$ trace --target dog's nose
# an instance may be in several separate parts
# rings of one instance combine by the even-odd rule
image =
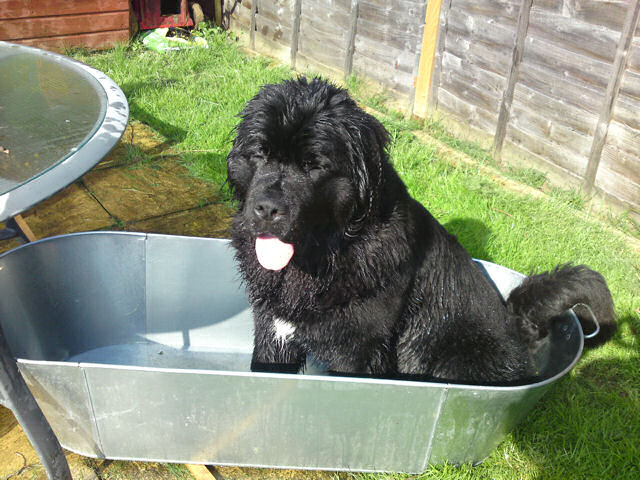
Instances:
[[[270,222],[276,220],[282,216],[284,212],[283,211],[284,209],[274,201],[269,199],[262,199],[256,203],[254,208],[254,212],[258,218],[264,221]]]

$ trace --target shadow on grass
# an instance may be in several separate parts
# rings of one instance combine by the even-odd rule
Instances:
[[[489,261],[493,261],[486,249],[489,240],[491,235],[491,230],[482,222],[473,218],[454,218],[443,225],[448,232],[455,235],[468,252],[475,258]]]
[[[640,344],[640,323],[636,315],[630,312],[617,318],[618,330],[615,336],[609,341],[618,347],[622,348],[631,353],[640,354],[638,347]],[[639,369],[640,371],[640,357],[638,357]],[[640,382],[640,375],[637,380]],[[625,331],[625,335],[621,333]]]
[[[169,79],[157,79],[156,81],[136,82],[125,82],[120,85],[128,100],[130,109],[130,117],[141,122],[146,124],[166,139],[169,145],[181,142],[186,138],[186,130],[180,127],[160,119],[143,108],[136,99],[136,92],[143,91],[158,91],[166,88],[176,81]],[[179,105],[175,105],[176,110],[182,107]]]
[[[166,147],[183,141],[186,136],[186,131],[182,128],[159,119],[142,108],[138,106],[134,99],[130,103],[130,112],[131,118],[139,121],[147,125],[166,139]]]
[[[217,152],[190,150],[185,152],[169,150],[170,148],[183,142],[188,134],[186,129],[160,119],[138,105],[135,99],[130,101],[130,114],[131,120],[135,120],[148,126],[165,141],[154,146],[152,151],[148,151],[144,153],[155,156],[173,157],[189,169],[191,174],[203,180],[213,182],[220,186],[219,199],[224,202],[230,201],[230,194],[226,185],[226,162],[227,152]],[[129,88],[141,88],[140,84],[133,87],[129,84]]]

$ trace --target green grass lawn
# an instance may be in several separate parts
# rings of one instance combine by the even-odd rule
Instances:
[[[539,199],[506,190],[478,167],[489,161],[487,153],[475,146],[448,136],[439,123],[427,122],[425,127],[389,112],[379,117],[392,134],[391,158],[411,191],[463,244],[473,255],[527,273],[544,270],[565,262],[584,263],[601,272],[610,284],[621,328],[609,345],[585,352],[577,366],[550,391],[484,463],[476,467],[434,466],[417,479],[639,479],[640,471],[640,255],[612,226],[585,214],[579,193],[557,189]],[[224,183],[226,176],[225,158],[230,146],[237,113],[261,85],[292,76],[292,71],[267,59],[247,56],[224,33],[210,30],[206,34],[211,48],[160,54],[148,51],[136,44],[101,53],[74,52],[75,57],[105,72],[119,84],[130,102],[131,118],[148,124],[169,143],[193,174],[220,185],[224,201],[230,199]],[[479,165],[455,166],[437,154],[435,149],[418,140],[412,131],[419,128],[476,159]],[[535,171],[511,170],[504,173],[538,187],[544,183],[544,176]],[[402,475],[370,475],[353,475],[363,479],[406,478]],[[638,226],[626,221],[626,232],[638,235]]]

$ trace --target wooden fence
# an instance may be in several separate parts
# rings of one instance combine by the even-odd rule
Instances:
[[[384,85],[400,97],[412,99],[414,92],[414,78],[417,72],[426,4],[422,0],[226,0],[224,15],[232,30],[248,35],[248,41],[253,49],[270,54],[301,69],[333,70],[349,75],[354,72],[364,75]]]
[[[495,157],[540,168],[566,183],[580,185],[587,194],[595,190],[614,203],[627,209],[640,221],[640,30],[638,26],[640,0],[428,0],[330,0],[234,0],[225,2],[225,16],[232,29],[246,34],[251,47],[302,68],[328,67],[348,75],[353,72],[379,82],[406,102],[415,114],[424,116],[434,109],[490,139]]]
[[[640,1],[568,0],[445,0],[442,5],[438,44],[428,105],[456,117],[472,127],[493,137],[493,151],[496,158],[507,152],[506,158],[518,157],[581,187],[587,193],[596,190],[615,203],[629,209],[634,217],[640,221],[640,30],[638,24]]]

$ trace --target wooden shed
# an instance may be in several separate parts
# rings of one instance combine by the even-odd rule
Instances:
[[[79,46],[90,48],[106,48],[129,40],[131,7],[129,0],[12,0],[0,0],[0,39],[51,50],[60,51],[68,47]]]
[[[465,133],[483,141],[498,158],[541,169],[554,181],[577,186],[587,193],[595,193],[630,212],[631,216],[640,222],[640,26],[640,0],[226,0],[225,15],[232,29],[254,49],[292,63],[295,67],[354,73],[382,84],[415,115],[424,116],[435,110]]]

